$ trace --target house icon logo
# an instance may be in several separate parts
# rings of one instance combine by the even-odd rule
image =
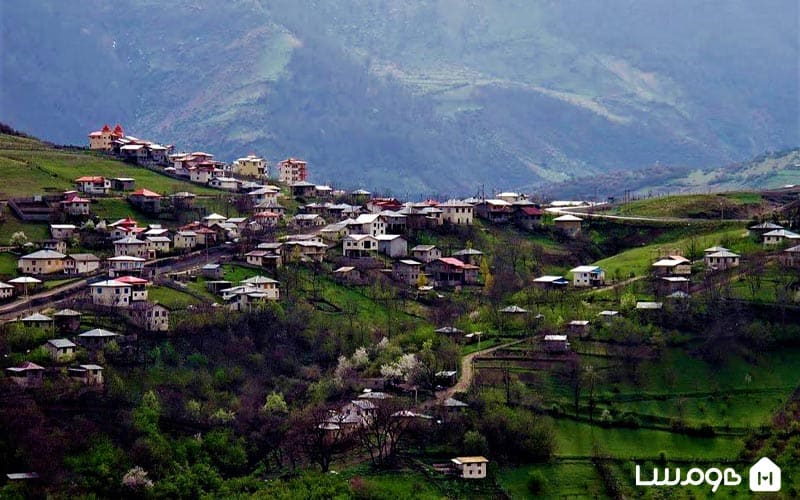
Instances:
[[[766,457],[763,457],[750,468],[749,473],[749,482],[750,490],[754,492],[776,492],[781,490],[781,469],[773,461]]]

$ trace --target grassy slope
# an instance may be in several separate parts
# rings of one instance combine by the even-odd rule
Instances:
[[[653,217],[720,218],[749,218],[752,214],[764,208],[765,204],[760,194],[752,192],[738,192],[722,194],[700,194],[669,196],[639,200],[615,207],[612,214]]]
[[[685,254],[694,244],[695,250],[701,252],[705,248],[715,245],[722,245],[735,251],[751,248],[754,244],[746,235],[743,229],[726,229],[692,237],[683,238],[669,242],[648,245],[628,250],[607,258],[600,260],[594,263],[606,270],[607,276],[613,276],[618,268],[623,277],[627,277],[631,273],[637,276],[643,276],[649,273],[651,264],[666,252],[676,251],[681,254]]]

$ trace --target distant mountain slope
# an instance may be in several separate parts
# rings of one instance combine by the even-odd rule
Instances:
[[[758,5],[742,0],[685,5],[613,0],[607,2],[495,0],[465,3],[448,0],[362,2],[355,0],[287,0],[224,2],[184,0],[167,4],[145,0],[112,3],[90,0],[77,5],[51,0],[7,3],[2,6],[3,61],[0,76],[0,120],[58,143],[85,143],[85,133],[108,121],[121,121],[130,133],[177,144],[180,149],[209,149],[225,160],[253,151],[273,159],[295,154],[309,160],[314,180],[399,193],[436,194],[475,192],[479,186],[512,188],[566,180],[583,175],[666,164],[693,167],[724,164],[800,143],[798,89],[797,2],[773,0]]]
[[[656,195],[682,193],[694,193],[773,189],[789,185],[800,185],[800,147],[783,151],[762,154],[747,162],[735,163],[720,167],[693,169],[685,167],[656,166],[635,171],[596,175],[567,182],[547,184],[539,188],[539,192],[549,198],[602,199],[611,196],[621,199],[625,192]]]

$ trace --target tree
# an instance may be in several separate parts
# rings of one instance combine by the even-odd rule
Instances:
[[[294,431],[290,437],[289,447],[293,447],[291,441],[299,441],[302,448],[310,461],[320,466],[322,472],[327,472],[334,458],[345,450],[345,434],[343,430],[342,415],[324,406],[318,406],[307,409],[294,417],[291,427]]]
[[[397,452],[401,447],[408,432],[416,422],[416,417],[405,414],[407,405],[400,399],[394,398],[392,399],[376,400],[375,407],[364,419],[362,424],[358,427],[357,436],[363,450],[368,453],[374,466],[379,467],[386,465],[395,457]]]
[[[13,233],[9,241],[9,245],[19,248],[23,247],[28,241],[26,234],[22,231],[18,231]]]

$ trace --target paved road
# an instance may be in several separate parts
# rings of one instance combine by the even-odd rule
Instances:
[[[455,385],[436,393],[437,400],[444,400],[451,397],[458,392],[466,392],[469,388],[472,382],[474,376],[472,363],[474,358],[480,356],[490,353],[496,350],[512,346],[524,342],[524,339],[522,339],[495,346],[471,353],[463,357],[461,361],[461,371],[459,380]]]

